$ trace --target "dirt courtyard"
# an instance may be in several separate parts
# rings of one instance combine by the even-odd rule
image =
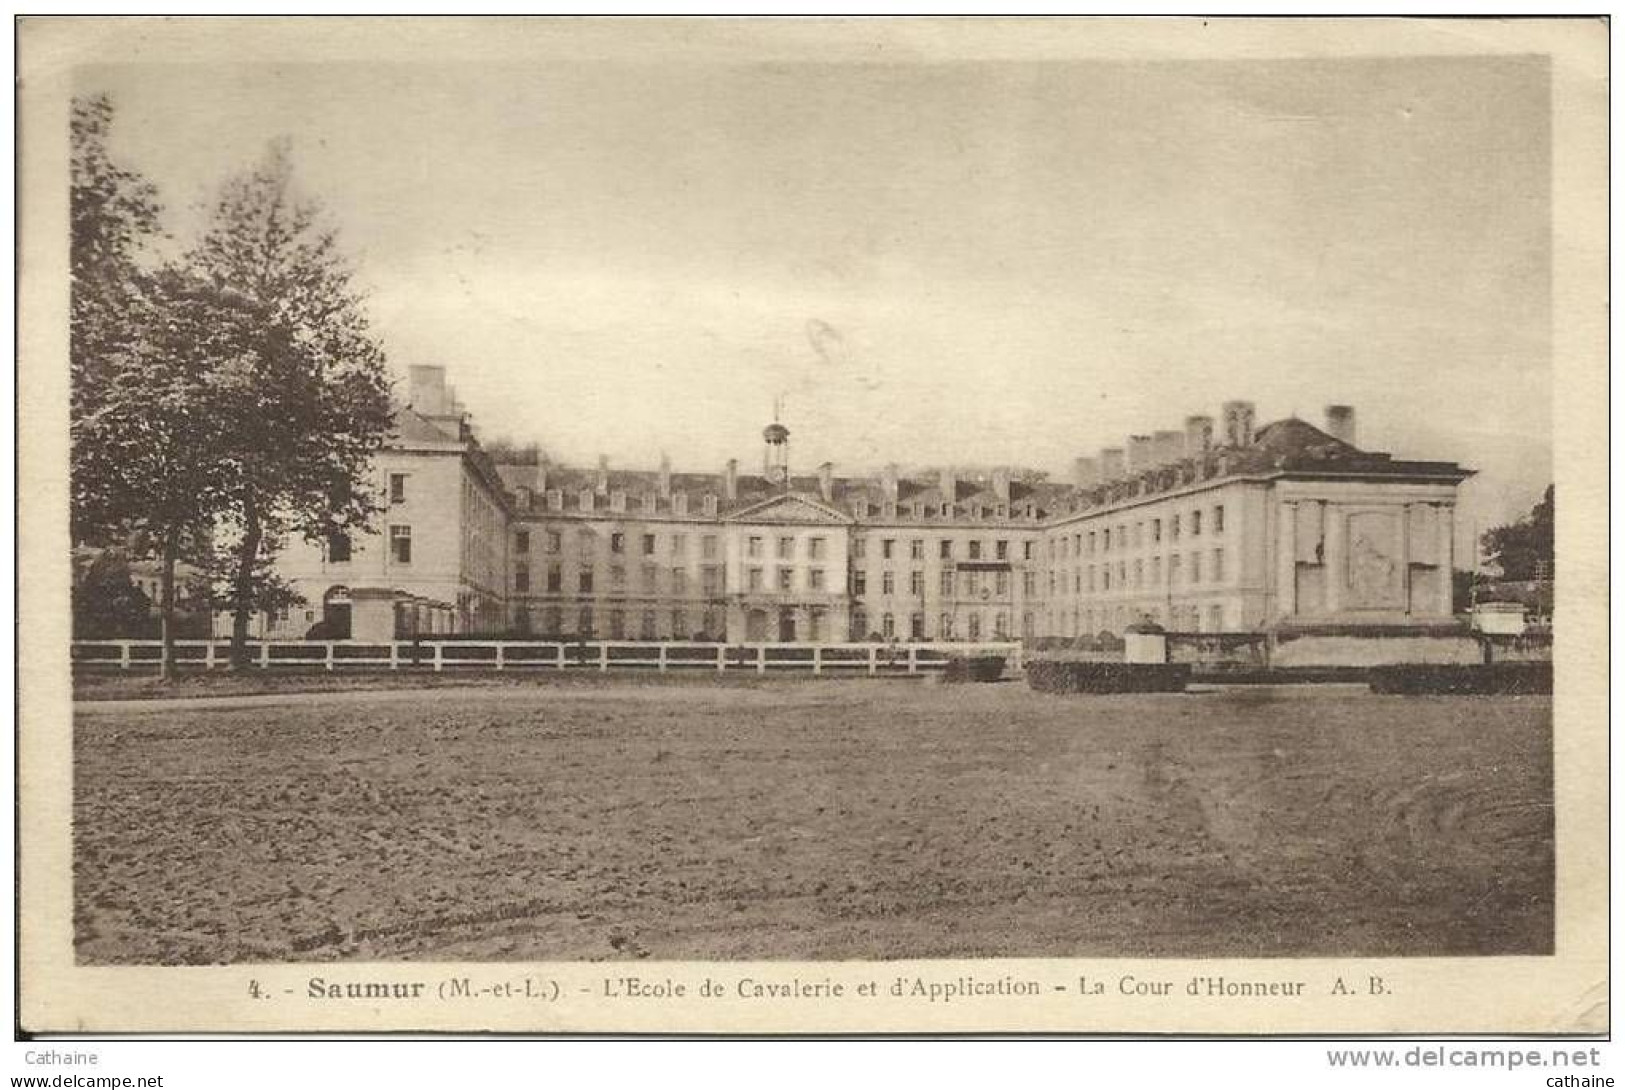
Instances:
[[[198,963],[348,959],[877,959],[910,957],[1549,954],[1553,941],[1553,835],[1550,697],[1378,697],[1347,686],[1088,698],[1036,695],[1018,684],[956,686],[872,680],[647,684],[602,682],[147,704],[82,702],[76,706],[74,867],[76,952],[83,963]]]

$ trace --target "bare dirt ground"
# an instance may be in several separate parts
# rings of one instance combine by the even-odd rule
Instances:
[[[1049,697],[1018,686],[785,680],[732,685],[547,684],[214,703],[80,703],[75,721],[75,922],[78,957],[86,963],[190,963],[342,959],[813,959],[992,956],[1184,956],[1542,954],[1554,943],[1550,697],[1384,697],[1333,686],[1112,697]]]

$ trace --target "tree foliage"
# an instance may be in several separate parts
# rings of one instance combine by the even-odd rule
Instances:
[[[140,634],[148,624],[152,604],[148,596],[132,582],[128,563],[123,556],[108,550],[97,555],[74,584],[72,596],[74,635],[78,638],[96,639],[134,636]]]
[[[1500,569],[1502,577],[1509,580],[1534,580],[1540,570],[1548,574],[1553,570],[1554,552],[1554,488],[1549,484],[1542,498],[1526,516],[1511,524],[1492,528],[1483,534],[1482,543],[1487,559]]]

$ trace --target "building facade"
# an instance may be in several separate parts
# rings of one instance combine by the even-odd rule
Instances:
[[[1408,625],[1449,622],[1455,493],[1470,472],[1453,463],[1405,461],[1355,446],[1353,410],[1334,405],[1322,429],[1293,418],[1255,428],[1251,403],[1227,402],[1218,423],[1204,415],[1077,460],[1069,482],[1018,470],[900,472],[839,477],[827,462],[810,475],[791,472],[789,429],[776,421],[763,432],[762,471],[744,474],[735,460],[713,473],[612,469],[606,458],[587,468],[486,455],[439,368],[413,368],[410,401],[399,411],[397,434],[375,468],[389,507],[372,536],[290,548],[280,567],[312,604],[301,616],[265,619],[263,635],[303,636],[317,617],[359,639],[409,638],[412,634],[483,633],[574,640],[720,640],[729,642],[976,641],[1121,633],[1127,624],[1148,619],[1176,631],[1226,632],[1295,625]]]

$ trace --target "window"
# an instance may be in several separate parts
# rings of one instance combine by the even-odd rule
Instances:
[[[684,493],[677,493],[672,498],[672,510],[674,514],[681,516],[686,516],[688,512],[688,496]],[[680,616],[680,614],[676,614],[673,616]]]
[[[702,568],[701,574],[702,580],[702,593],[708,597],[714,597],[723,593],[723,575],[721,566],[709,565]]]
[[[968,558],[973,561],[981,559],[981,542],[977,540],[973,540],[968,543]]]
[[[390,529],[391,553],[395,563],[406,564],[411,563],[412,555],[411,528],[406,525],[392,525]]]
[[[547,505],[550,510],[559,511],[563,509],[563,499],[562,490],[558,489],[550,489],[547,493]]]
[[[825,538],[821,537],[811,537],[808,542],[808,551],[809,559],[816,561],[825,559],[827,542]]]
[[[656,550],[656,536],[653,534],[644,534],[642,540],[642,551],[644,556],[651,556],[655,554]]]
[[[866,572],[862,569],[855,569],[852,573],[852,593],[856,596],[864,596],[867,592]]]
[[[812,568],[809,573],[809,590],[816,591],[822,592],[826,589],[825,572],[823,568]]]
[[[709,560],[716,558],[718,546],[718,540],[716,535],[702,535],[702,558]]]
[[[894,539],[884,539],[882,542],[882,558],[888,560],[893,558],[895,543]]]
[[[623,513],[626,509],[626,493],[621,490],[616,490],[610,493],[610,510],[617,513]]]
[[[1137,588],[1143,586],[1143,562],[1140,560],[1135,560],[1133,566],[1133,586]]]
[[[763,554],[763,539],[758,536],[753,536],[748,538],[747,543],[747,556],[753,559],[760,558]]]
[[[912,613],[910,619],[910,638],[914,640],[923,640],[925,637],[925,618],[923,613]]]
[[[594,586],[594,572],[592,568],[588,567],[579,570],[578,575],[578,591],[581,593],[589,593],[593,592]],[[590,621],[587,627],[591,628]]]
[[[1219,534],[1224,532],[1224,519],[1225,509],[1223,505],[1217,505],[1213,508],[1212,527],[1213,534]]]
[[[914,570],[910,576],[910,594],[916,597],[922,597],[925,592],[925,575],[923,571],[919,570]]]
[[[939,592],[942,597],[951,597],[953,594],[953,587],[954,573],[950,570],[945,570],[940,573],[940,581]]]
[[[1094,555],[1096,551],[1097,540],[1097,536],[1095,532],[1089,532],[1087,540],[1088,555]]]
[[[866,555],[866,539],[861,537],[855,537],[851,543],[851,554],[854,559],[863,559]]]
[[[892,595],[895,591],[895,577],[892,571],[887,570],[882,573],[882,595]]]
[[[620,640],[625,638],[624,617],[620,610],[612,610],[609,615],[609,639],[614,640]]]
[[[515,538],[515,551],[521,554],[527,554],[530,550],[530,540],[528,531],[516,531]]]
[[[656,638],[656,622],[655,613],[651,610],[647,610],[642,613],[640,624],[640,637],[645,640],[652,640]]]
[[[1008,618],[1007,614],[1000,612],[995,615],[995,637],[1001,640],[1006,638],[1008,634]]]
[[[885,639],[893,639],[895,636],[895,622],[893,614],[887,613],[883,615],[882,624],[882,634]]]
[[[764,572],[762,568],[757,567],[748,569],[747,578],[747,586],[750,591],[761,591],[764,587]]]
[[[1170,540],[1177,541],[1180,537],[1180,516],[1177,514],[1171,516],[1169,530]]]
[[[852,611],[852,634],[854,639],[859,641],[866,640],[869,635],[867,624],[867,615],[862,609]]]
[[[1009,555],[1009,542],[1006,540],[998,540],[995,544],[995,556],[997,560],[1007,560]]]
[[[1028,540],[1023,543],[1023,559],[1026,561],[1032,561],[1035,557],[1035,541]]]
[[[1161,518],[1151,519],[1151,540],[1153,544],[1160,543],[1162,536],[1162,522]]]
[[[953,540],[944,538],[939,541],[939,555],[940,559],[952,559],[953,555]]]
[[[681,533],[672,535],[671,542],[671,550],[673,557],[681,557],[685,555],[686,547],[686,535]]]
[[[560,565],[556,563],[548,564],[547,575],[547,592],[552,593],[558,593],[562,591],[562,573]]]
[[[328,561],[336,563],[348,562],[351,558],[351,540],[349,535],[345,533],[335,533],[328,536]]]
[[[1224,569],[1224,550],[1217,548],[1212,551],[1212,579],[1215,581],[1221,581],[1225,578]]]
[[[1023,571],[1023,594],[1027,597],[1031,597],[1035,595],[1037,586],[1036,577],[1036,572],[1030,571]]]
[[[407,475],[403,473],[390,473],[389,478],[389,488],[390,504],[404,503],[406,498],[406,485]]]
[[[913,560],[923,560],[925,555],[925,542],[921,539],[912,539],[910,542],[910,558]]]
[[[1169,556],[1168,563],[1168,585],[1171,587],[1179,584],[1180,578],[1180,559],[1179,555],[1175,554]]]
[[[1153,586],[1160,585],[1162,580],[1162,560],[1160,556],[1154,556],[1151,561],[1151,582]]]
[[[788,592],[792,590],[792,569],[788,568],[779,568],[777,574],[777,583],[779,592]]]
[[[1103,564],[1101,567],[1101,574],[1102,578],[1101,587],[1102,591],[1107,591],[1111,590],[1112,584],[1112,572],[1110,564]]]
[[[981,634],[980,614],[976,612],[971,612],[968,618],[968,638],[973,641],[978,640]]]
[[[577,623],[577,634],[584,639],[591,638],[594,632],[594,619],[592,607],[585,607],[579,611]]]
[[[642,582],[643,590],[647,593],[651,593],[655,592],[657,584],[656,566],[652,564],[646,564],[642,566]]]
[[[1194,537],[1200,535],[1202,531],[1202,511],[1198,509],[1190,513],[1190,535]]]
[[[995,594],[1001,597],[1008,596],[1010,587],[1009,572],[1005,571],[999,571],[995,573]]]
[[[619,589],[625,587],[626,575],[624,566],[616,564],[610,568],[610,581],[612,589]]]
[[[672,635],[674,639],[687,639],[691,634],[688,627],[685,613],[681,610],[673,610],[672,615]]]
[[[560,552],[562,548],[562,540],[561,535],[558,531],[550,530],[546,532],[545,542],[547,552],[555,554]]]
[[[580,553],[584,555],[590,555],[594,550],[594,536],[591,530],[585,529],[580,529],[577,534],[577,548]]]
[[[702,507],[703,514],[708,517],[713,517],[717,515],[718,511],[718,498],[714,495],[708,495],[703,498]]]
[[[782,536],[777,539],[776,554],[776,558],[780,560],[788,560],[794,558],[794,548],[795,542],[794,537]]]
[[[1112,547],[1112,532],[1109,527],[1102,531],[1102,552],[1110,552]]]
[[[939,617],[939,628],[938,632],[939,638],[947,640],[953,638],[953,618],[951,613],[942,613]]]
[[[1193,552],[1190,556],[1190,583],[1195,584],[1202,582],[1202,567],[1201,562],[1202,558],[1200,552]]]
[[[581,488],[578,494],[578,506],[581,511],[592,511],[595,506],[595,496],[592,488]]]
[[[521,563],[515,567],[515,592],[521,594],[528,594],[530,589],[530,582],[528,565]]]
[[[623,553],[625,548],[625,534],[621,532],[613,532],[610,539],[611,545],[611,552],[616,554]]]

